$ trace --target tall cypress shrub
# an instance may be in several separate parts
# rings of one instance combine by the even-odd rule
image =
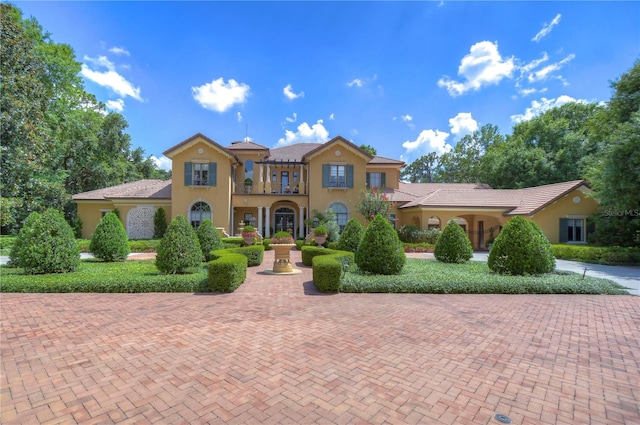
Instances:
[[[187,221],[186,217],[182,215],[178,215],[173,219],[158,246],[155,264],[159,271],[166,274],[187,273],[201,265],[202,259],[202,253],[196,233],[192,227]]]
[[[130,252],[130,248],[128,239],[125,228],[114,212],[109,212],[101,219],[92,236],[89,249],[94,256],[106,262],[124,261]]]
[[[389,221],[382,214],[377,214],[367,227],[355,254],[355,261],[360,270],[373,274],[392,275],[400,273],[406,261],[406,256],[404,252],[402,243],[398,237],[397,233]]]
[[[214,226],[212,221],[207,218],[201,223],[196,232],[200,245],[204,259],[207,261],[211,261],[211,251],[225,248],[224,247],[222,240],[217,230]]]
[[[347,223],[344,229],[339,238],[338,242],[337,249],[341,250],[346,251],[356,252],[361,240],[364,235],[365,230],[363,226],[358,219],[352,218]]]
[[[450,220],[438,239],[434,251],[434,256],[438,261],[446,263],[464,263],[473,257],[473,249],[471,243],[464,230],[456,221]]]
[[[166,231],[167,227],[166,214],[164,208],[160,207],[154,212],[154,239],[161,239]]]

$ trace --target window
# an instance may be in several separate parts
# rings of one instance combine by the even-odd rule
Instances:
[[[216,186],[216,176],[217,164],[214,162],[210,163],[192,162],[185,162],[184,175],[184,181],[186,186]]]
[[[584,219],[567,219],[567,242],[584,242]]]
[[[366,172],[366,180],[367,188],[377,188],[386,187],[386,173],[382,172]]]
[[[344,165],[330,165],[330,176],[329,187],[346,187],[346,173]]]
[[[348,209],[344,204],[340,203],[333,203],[329,208],[334,212],[335,216],[335,220],[338,225],[341,233],[343,231],[346,225],[349,218]]]
[[[298,171],[293,171],[293,183],[297,183],[298,181]]]
[[[190,214],[190,221],[191,225],[195,228],[199,227],[202,222],[207,218],[212,220],[212,216],[211,207],[207,203],[203,202],[197,202],[191,207]]]
[[[207,186],[208,184],[209,164],[193,163],[193,173],[192,184],[198,186]]]

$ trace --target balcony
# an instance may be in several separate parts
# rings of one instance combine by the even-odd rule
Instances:
[[[255,194],[262,195],[266,194],[279,195],[295,196],[306,195],[297,185],[293,185],[289,186],[271,183],[270,191],[265,190],[267,185],[263,183],[264,184],[242,185],[235,185],[235,194]]]

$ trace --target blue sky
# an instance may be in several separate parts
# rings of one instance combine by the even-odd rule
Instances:
[[[222,145],[246,138],[270,148],[300,142],[322,142],[340,134],[358,145],[368,144],[376,148],[379,155],[410,162],[430,152],[444,153],[467,133],[487,123],[498,125],[503,134],[510,134],[514,123],[530,118],[552,106],[571,101],[601,102],[611,98],[610,82],[629,69],[640,55],[640,2],[160,2],[17,2],[13,2],[28,16],[34,16],[57,43],[70,44],[81,64],[87,90],[127,119],[133,147],[142,147],[147,155],[154,155],[165,169],[169,164],[160,153],[200,131]]]

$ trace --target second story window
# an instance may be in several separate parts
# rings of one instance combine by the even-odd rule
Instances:
[[[386,173],[382,172],[366,172],[366,180],[367,188],[371,189],[372,188],[381,188],[386,186]]]
[[[193,163],[193,171],[192,184],[198,186],[208,186],[209,170],[209,164]]]
[[[346,174],[345,165],[330,165],[330,187],[346,187]]]

